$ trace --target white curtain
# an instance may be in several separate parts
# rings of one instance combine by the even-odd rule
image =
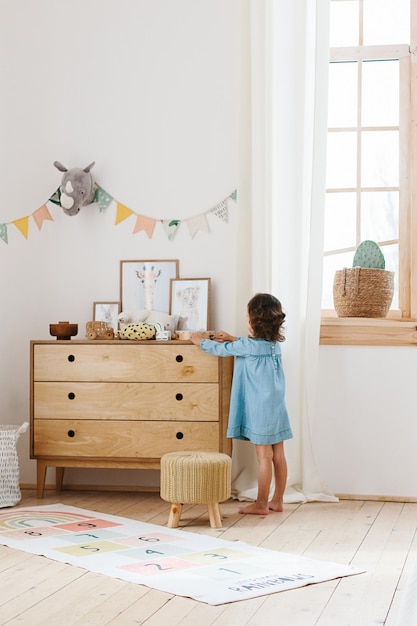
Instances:
[[[311,435],[316,399],[320,323],[327,116],[327,97],[329,0],[246,0],[242,33],[242,105],[240,134],[242,141],[239,192],[241,258],[238,269],[247,275],[247,293],[240,295],[238,317],[244,311],[248,297],[257,291],[269,291],[279,298],[287,315],[286,326],[286,340],[282,347],[287,384],[287,403],[295,438],[285,443],[289,471],[285,501],[337,500],[323,483],[316,468]],[[255,499],[257,491],[257,466],[253,444],[234,442],[233,465],[233,489],[240,499]]]

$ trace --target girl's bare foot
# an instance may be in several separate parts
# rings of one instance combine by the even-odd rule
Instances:
[[[256,502],[254,502],[254,503],[246,507],[240,509],[237,511],[241,514],[266,515],[270,512],[269,511],[268,505],[262,505]]]
[[[278,501],[272,500],[271,500],[268,505],[270,510],[277,512],[282,512],[283,510],[283,503]]]

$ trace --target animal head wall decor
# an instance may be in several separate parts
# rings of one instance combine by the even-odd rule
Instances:
[[[65,214],[69,216],[73,216],[79,213],[81,207],[93,203],[96,187],[94,180],[90,172],[95,163],[93,162],[83,169],[79,168],[68,169],[59,162],[55,160],[54,165],[59,171],[64,172],[60,187],[60,204]]]

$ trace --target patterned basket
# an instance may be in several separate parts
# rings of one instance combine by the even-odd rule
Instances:
[[[394,292],[394,272],[382,269],[354,267],[336,271],[334,279],[333,290],[334,305],[338,317],[367,317],[371,318],[386,317],[390,308]]]
[[[0,508],[12,506],[18,503],[21,499],[21,495],[19,481],[19,465],[16,447],[17,441],[21,433],[26,431],[29,423],[25,422],[21,426],[11,425],[0,425]]]

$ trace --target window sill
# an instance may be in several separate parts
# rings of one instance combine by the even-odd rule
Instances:
[[[350,318],[322,317],[321,322],[320,341],[320,345],[356,345],[379,346],[413,346],[417,345],[417,320],[403,320],[387,318]]]

